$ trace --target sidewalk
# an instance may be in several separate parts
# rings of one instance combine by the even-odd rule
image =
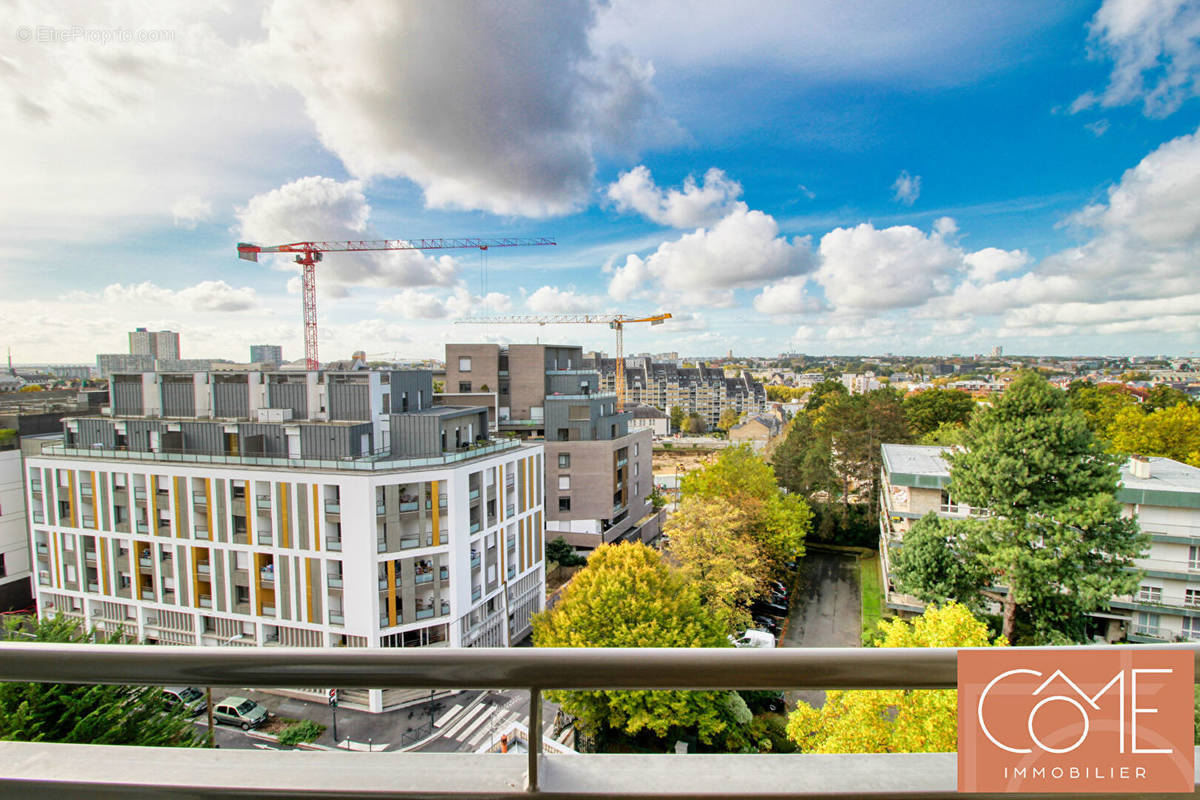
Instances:
[[[336,710],[338,739],[344,744],[348,738],[354,743],[351,749],[368,750],[368,742],[373,750],[399,750],[404,744],[407,733],[409,739],[422,729],[428,730],[431,715],[428,702],[413,706],[377,714],[341,707]],[[253,699],[278,716],[313,721],[328,727],[315,743],[332,749],[335,745],[332,727],[332,709],[324,703],[286,697],[253,690],[229,691]],[[483,692],[477,691],[463,691],[435,702],[433,716],[438,719],[455,704],[467,705]],[[221,699],[214,693],[215,700]]]

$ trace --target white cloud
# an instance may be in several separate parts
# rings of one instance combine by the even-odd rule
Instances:
[[[161,310],[170,309],[180,309],[201,312],[234,312],[255,309],[260,305],[254,289],[247,287],[235,288],[223,281],[204,281],[192,286],[177,290],[162,287],[149,281],[129,285],[118,283],[111,284],[96,292],[71,292],[62,299],[69,302],[92,302],[114,307],[139,306],[157,307]]]
[[[482,4],[459,0],[399,4],[386,0],[275,0],[263,15],[269,38],[261,52],[263,63],[300,92],[321,140],[357,178],[404,176],[420,184],[430,207],[487,210],[497,214],[541,217],[571,212],[586,203],[594,171],[594,153],[600,150],[626,150],[651,134],[657,118],[651,67],[618,45],[600,45],[591,34],[597,6],[589,0],[567,0],[549,4],[527,0]]]
[[[1103,136],[1108,130],[1110,126],[1109,120],[1105,119],[1101,119],[1090,123],[1085,124],[1084,127],[1097,138]]]
[[[1071,105],[1072,113],[1095,106],[1113,107],[1141,101],[1145,115],[1152,117],[1164,117],[1174,112],[1187,100],[1197,95],[1200,70],[1200,48],[1195,44],[1200,36],[1200,6],[1189,0],[1106,0],[1090,22],[1089,29],[1093,57],[1112,59],[1113,67],[1108,86],[1101,94],[1086,92]]]
[[[544,285],[532,293],[525,301],[527,307],[534,313],[582,313],[597,312],[601,311],[602,298],[576,293],[573,289],[561,290],[556,287]]]
[[[620,175],[617,181],[607,186],[607,196],[619,211],[634,211],[657,223],[681,229],[702,227],[714,224],[732,208],[742,192],[742,186],[717,168],[711,168],[705,173],[702,184],[697,184],[693,176],[685,178],[682,190],[676,189],[663,190],[656,185],[649,169],[644,166],[639,166]]]
[[[821,262],[814,279],[824,287],[827,300],[836,308],[877,309],[912,307],[949,290],[957,273],[962,269],[963,259],[961,251],[949,245],[936,232],[928,235],[913,226],[896,226],[879,230],[867,222],[852,228],[838,228],[822,236],[819,250]]]
[[[703,314],[696,312],[673,313],[672,318],[663,322],[661,327],[654,328],[656,334],[660,331],[665,335],[676,333],[706,331],[710,325]]]
[[[1014,273],[1026,267],[1032,262],[1027,252],[1020,250],[1007,251],[999,248],[990,247],[964,255],[963,259],[968,269],[968,278],[976,283],[990,283],[1001,275]]]
[[[696,305],[728,306],[733,303],[733,288],[759,285],[766,281],[808,271],[812,265],[811,239],[797,237],[790,241],[779,235],[778,225],[772,216],[748,208],[740,204],[710,229],[701,228],[674,241],[666,242],[644,260],[632,255],[615,271],[609,287],[610,295],[617,299],[624,299],[633,295],[637,287],[649,280],[658,281],[660,301]]]
[[[919,196],[921,188],[921,179],[920,175],[912,176],[905,169],[899,175],[891,187],[894,192],[894,200],[908,206],[912,206]]]
[[[339,182],[330,178],[310,175],[249,199],[245,207],[237,209],[239,232],[245,241],[266,246],[300,241],[382,239],[370,225],[371,208],[364,195],[361,181]],[[344,294],[345,287],[359,285],[403,287],[448,286],[455,284],[458,263],[450,255],[426,256],[420,251],[383,251],[379,252],[328,252],[318,268],[317,286],[326,294]],[[276,265],[284,269],[295,269],[290,256],[275,259]]]
[[[771,315],[786,315],[810,312],[820,310],[822,304],[806,291],[808,280],[808,276],[789,276],[776,283],[765,286],[762,291],[753,301],[753,308],[760,313]]]
[[[212,215],[212,207],[210,202],[196,196],[186,196],[178,199],[170,206],[175,226],[186,229],[194,229],[199,222],[207,221]]]
[[[412,319],[454,319],[477,315],[483,312],[508,312],[512,306],[511,300],[507,295],[496,292],[488,293],[485,298],[473,294],[463,285],[458,285],[450,294],[443,297],[434,293],[408,289],[378,302],[377,309]]]

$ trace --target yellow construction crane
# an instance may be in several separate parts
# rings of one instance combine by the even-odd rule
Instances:
[[[519,315],[466,318],[458,320],[458,324],[490,324],[494,323],[513,324],[606,324],[615,331],[616,341],[616,389],[618,410],[624,410],[626,390],[623,355],[623,329],[626,324],[648,322],[652,325],[659,325],[673,316],[669,313],[664,312],[658,314],[638,317],[619,314],[573,314]]]

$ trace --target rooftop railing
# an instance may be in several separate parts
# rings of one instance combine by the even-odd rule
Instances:
[[[955,687],[957,650],[952,648],[618,649],[437,648],[351,649],[166,647],[0,643],[0,680],[245,687],[497,688],[530,692],[528,754],[386,752],[368,755],[334,752],[180,749],[0,742],[0,795],[41,796],[335,797],[482,797],[536,795],[546,797],[956,797],[956,754],[766,755],[587,755],[542,753],[541,692],[550,689],[938,689]],[[1186,650],[1200,662],[1200,643],[1153,646]]]

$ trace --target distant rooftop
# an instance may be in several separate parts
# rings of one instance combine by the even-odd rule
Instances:
[[[884,469],[893,485],[915,486],[925,488],[942,488],[949,482],[950,470],[943,456],[950,447],[894,444],[883,444],[882,449]]]

